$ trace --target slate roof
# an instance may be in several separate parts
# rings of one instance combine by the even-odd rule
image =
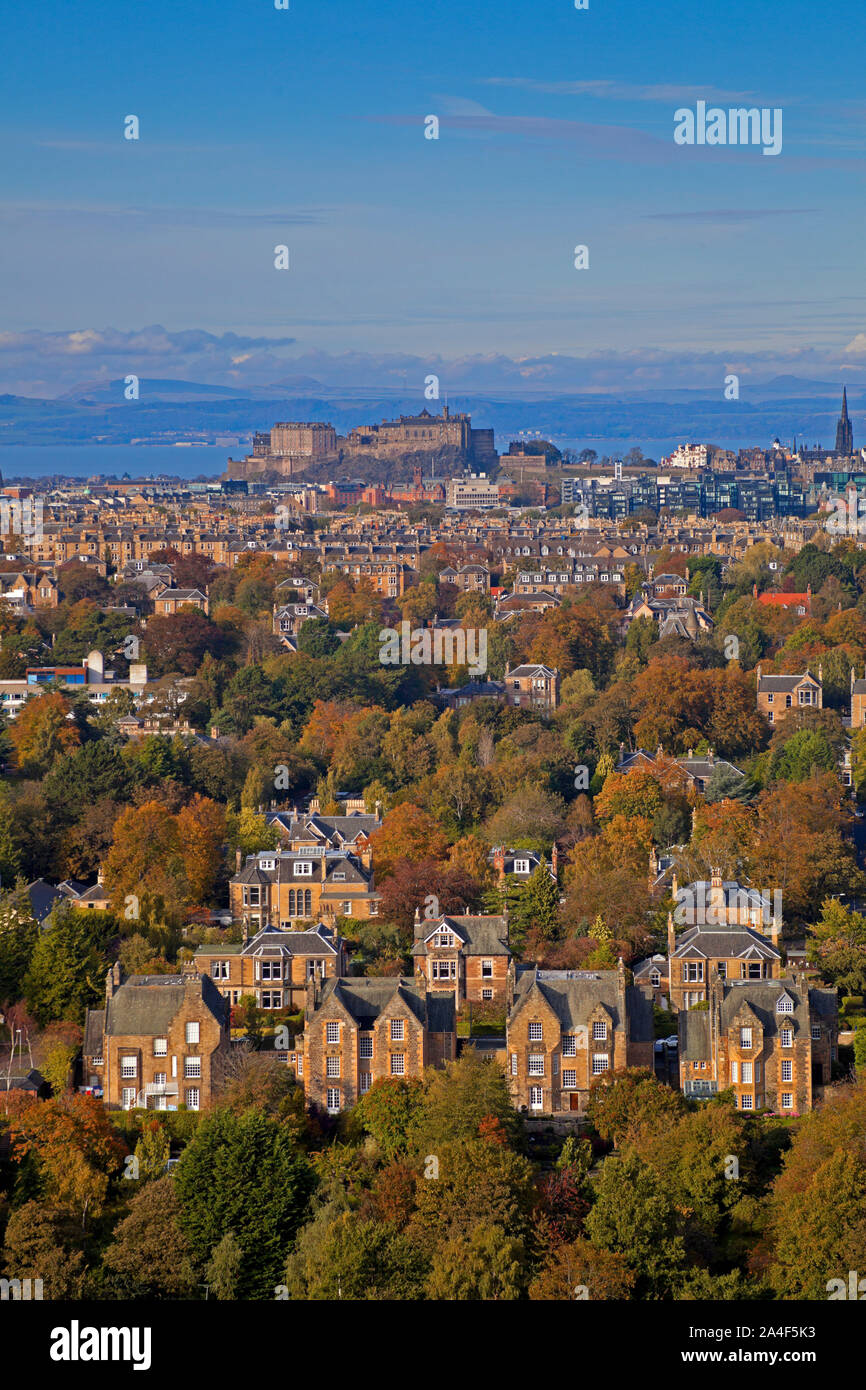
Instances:
[[[757,687],[759,692],[778,693],[792,693],[803,681],[808,681],[817,686],[819,681],[808,671],[801,674],[761,674],[758,678],[758,683]]]
[[[707,958],[759,957],[765,959],[781,960],[781,952],[767,938],[745,926],[705,926],[697,925],[688,928],[676,941],[673,958],[696,956]]]
[[[710,1056],[709,1010],[684,1010],[678,1014],[679,1057],[681,1061],[695,1061],[708,1060]]]
[[[413,947],[413,956],[427,956],[427,940],[436,933],[443,930],[451,930],[461,944],[460,949],[464,955],[479,956],[511,955],[508,943],[508,917],[501,915],[447,915],[433,921],[424,920],[416,925],[416,930],[419,934]]]
[[[455,996],[453,991],[426,993],[418,988],[413,978],[405,977],[360,977],[333,979],[326,981],[316,1012],[326,1009],[332,999],[339,1001],[362,1028],[369,1028],[394,999],[398,998],[418,1020],[434,1032],[456,1032]]]
[[[102,1055],[105,1017],[105,1009],[87,1011],[83,1048],[83,1056],[88,1057],[94,1057]]]
[[[603,1005],[609,1013],[615,1028],[626,1026],[620,1007],[618,970],[598,971],[546,971],[531,967],[519,976],[514,1004],[508,1021],[509,1027],[537,991],[555,1012],[563,1028],[569,1030],[585,1024],[598,1004]],[[641,991],[631,984],[626,989],[626,1006],[631,1022],[631,1038],[636,1041],[651,1041],[654,1037],[652,1004]]]
[[[186,978],[179,975],[132,976],[117,988],[112,998],[106,1001],[104,1032],[110,1036],[158,1036],[165,1033],[184,1004],[186,992]],[[202,1000],[221,1024],[225,1016],[226,1004],[208,975],[190,976],[199,983]]]

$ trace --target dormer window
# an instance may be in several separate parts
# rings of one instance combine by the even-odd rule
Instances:
[[[793,1000],[788,995],[784,994],[778,1000],[776,1008],[778,1013],[794,1013],[794,1008]]]
[[[312,876],[313,866],[312,862],[295,862],[293,868],[294,876]]]
[[[515,859],[513,863],[513,869],[516,874],[529,874],[530,870],[530,861],[527,859]]]
[[[741,1027],[740,1032],[740,1047],[745,1050],[750,1050],[753,1045],[753,1031],[751,1027]]]
[[[276,866],[274,858],[268,858],[266,859],[260,859],[259,866],[263,871],[274,871]]]

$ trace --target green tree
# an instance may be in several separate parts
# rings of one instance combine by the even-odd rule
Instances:
[[[838,985],[848,994],[861,993],[866,989],[866,916],[844,905],[836,897],[824,900],[820,920],[808,929],[807,952],[810,963],[816,966],[830,983]]]
[[[509,930],[512,947],[521,950],[529,935],[549,941],[556,937],[559,917],[559,905],[560,891],[546,863],[542,860],[525,883],[509,883],[506,892],[506,904],[509,916]]]
[[[225,1301],[234,1300],[237,1296],[238,1282],[243,1262],[243,1253],[233,1231],[229,1230],[214,1248],[206,1268],[206,1277],[211,1290],[217,1299]]]
[[[0,885],[12,886],[21,868],[21,856],[16,813],[8,788],[2,787],[0,791]]]
[[[285,1251],[304,1218],[313,1181],[309,1162],[298,1152],[292,1136],[278,1121],[252,1110],[239,1115],[218,1108],[204,1117],[177,1165],[174,1178],[182,1206],[180,1222],[195,1255],[204,1262],[228,1229],[233,1231],[244,1256],[236,1282],[240,1297],[271,1297],[283,1266]]]
[[[352,1114],[353,1124],[372,1136],[380,1153],[388,1160],[409,1152],[413,1145],[414,1131],[423,1107],[423,1087],[420,1081],[395,1077],[384,1077],[376,1080],[365,1094],[361,1097]]]
[[[289,1256],[286,1269],[286,1286],[289,1296],[295,1299],[372,1301],[422,1299],[427,1265],[425,1254],[412,1239],[389,1223],[367,1220],[353,1212],[325,1209],[299,1235],[294,1252]]]
[[[515,1141],[521,1133],[521,1122],[512,1104],[507,1082],[501,1067],[496,1063],[484,1058],[473,1048],[467,1048],[456,1061],[450,1062],[442,1069],[431,1070],[427,1074],[423,1109],[418,1118],[416,1145],[420,1153],[434,1153],[438,1144],[472,1140],[478,1135],[482,1121],[492,1117],[500,1122],[506,1135]]]
[[[426,1298],[437,1300],[459,1300],[510,1301],[519,1299],[525,1290],[528,1264],[524,1243],[510,1236],[500,1225],[479,1225],[467,1234],[462,1234],[444,1242],[435,1252],[426,1288]]]
[[[22,996],[25,979],[39,935],[37,924],[32,916],[31,903],[23,879],[19,879],[14,890],[0,893],[0,1003],[17,1002]]]
[[[105,953],[106,939],[101,932],[96,931],[92,913],[75,909],[68,900],[57,904],[51,912],[48,927],[38,936],[24,983],[24,997],[28,1008],[41,1026],[60,1019],[83,1025],[86,1008],[96,1007],[102,997],[108,960]]]
[[[134,1155],[138,1163],[138,1178],[143,1182],[161,1179],[165,1175],[170,1154],[170,1141],[167,1129],[156,1120],[147,1125],[143,1130],[135,1146]]]
[[[660,1178],[630,1150],[620,1155],[611,1155],[604,1161],[596,1190],[596,1202],[586,1219],[586,1233],[595,1245],[621,1254],[638,1276],[639,1290],[656,1297],[668,1293],[685,1265],[685,1248],[679,1232],[678,1213]]]

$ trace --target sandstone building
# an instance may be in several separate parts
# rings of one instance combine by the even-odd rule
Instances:
[[[708,1009],[679,1013],[680,1074],[683,1093],[694,1098],[707,1097],[732,1088],[739,1110],[757,1110],[767,1107],[786,1114],[798,1114],[810,1110],[831,1080],[832,1063],[837,1059],[838,1027],[836,990],[808,987],[803,976],[759,982],[725,980],[717,975],[711,980]]]
[[[117,963],[106,975],[105,1009],[87,1011],[83,1052],[85,1081],[110,1109],[138,1108],[175,1110],[182,1106],[196,1111],[208,1105],[222,1081],[222,1066],[230,1052],[229,1009],[208,975],[191,973],[157,976],[132,976],[123,983]]]
[[[441,1066],[456,1057],[456,1018],[454,993],[428,990],[425,980],[396,977],[364,977],[308,982],[301,1074],[307,1101],[334,1115],[351,1106],[369,1090],[374,1081],[383,1078],[419,1078],[427,1066]]]
[[[416,978],[425,982],[426,988],[452,994],[458,1007],[465,1002],[505,1006],[506,1001],[508,974],[511,953],[508,943],[508,915],[445,915],[431,919],[422,918],[416,909],[413,950]]]
[[[273,926],[264,927],[251,939],[243,943],[199,946],[194,957],[196,969],[210,976],[221,995],[234,1005],[244,996],[254,996],[258,1006],[265,1010],[300,1009],[305,1004],[307,981],[314,977],[322,981],[343,976],[347,969],[347,954],[344,939],[323,922],[308,930],[281,930]]]
[[[547,971],[531,966],[512,974],[512,997],[506,1032],[507,1075],[515,1107],[534,1115],[585,1111],[592,1082],[603,1075],[631,1067],[653,1067],[653,1029],[652,1004],[629,981],[621,960],[617,971]]]

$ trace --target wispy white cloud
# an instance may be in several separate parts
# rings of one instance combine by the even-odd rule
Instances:
[[[683,101],[690,102],[702,98],[713,102],[740,101],[754,97],[754,92],[729,90],[708,86],[673,84],[637,84],[612,80],[551,81],[517,76],[519,77],[488,77],[479,80],[485,85],[514,88],[545,94],[573,96],[588,96],[608,100],[670,103]]]

